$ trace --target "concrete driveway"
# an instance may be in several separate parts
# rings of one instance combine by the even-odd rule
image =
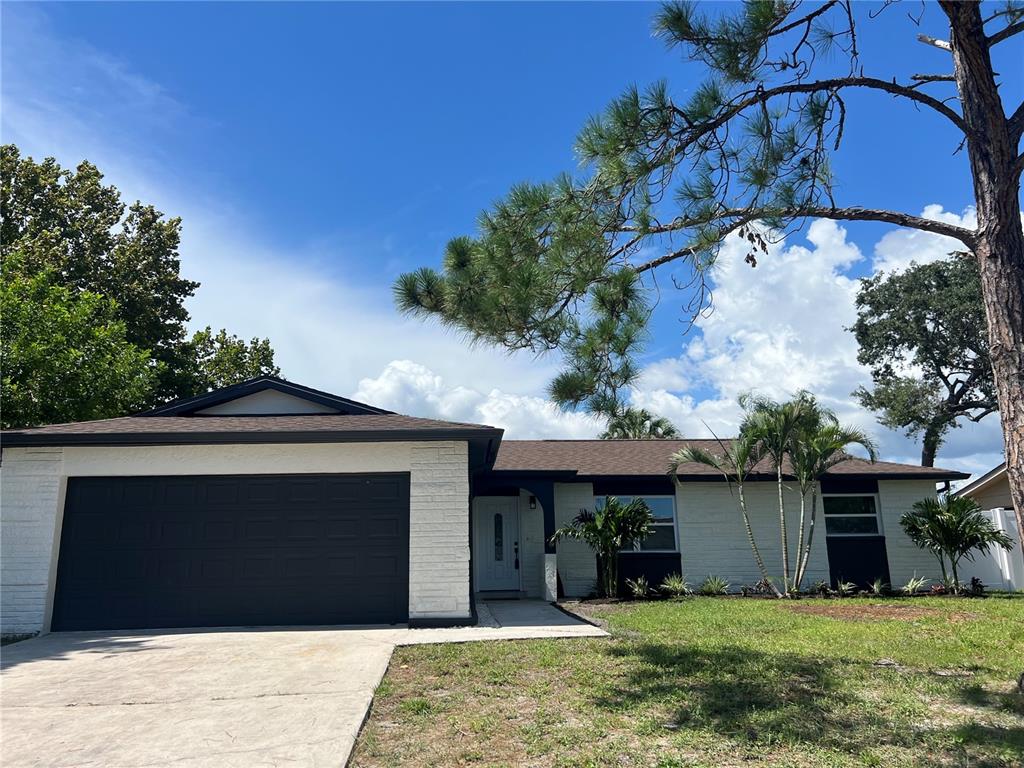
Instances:
[[[344,766],[394,647],[403,644],[596,635],[606,634],[595,627],[575,620],[546,604],[525,602],[481,607],[481,626],[461,629],[347,628],[257,629],[123,633],[55,633],[2,648],[0,756],[4,768],[30,766],[123,767],[175,765],[181,768],[251,766]]]

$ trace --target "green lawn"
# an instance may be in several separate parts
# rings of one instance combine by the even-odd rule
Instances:
[[[1024,701],[1016,691],[1016,679],[1024,670],[1024,596],[980,599],[862,599],[790,602],[749,599],[694,598],[683,601],[592,607],[589,613],[608,622],[613,639],[514,641],[400,648],[396,651],[353,756],[353,766],[427,765],[636,766],[961,766],[1019,766],[1024,764]]]

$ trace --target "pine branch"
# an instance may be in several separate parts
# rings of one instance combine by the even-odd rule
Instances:
[[[911,86],[901,85],[895,82],[875,78],[850,76],[816,81],[808,83],[792,83],[768,89],[760,87],[744,96],[719,116],[695,125],[687,131],[680,149],[684,149],[720,128],[749,108],[764,105],[775,97],[796,94],[807,94],[851,88],[864,88],[882,91],[927,106],[946,117],[966,135],[972,133],[962,116],[942,101],[916,90]],[[689,118],[683,110],[673,107],[676,114],[689,123]]]
[[[729,221],[718,233],[723,237],[743,225],[766,217],[781,218],[820,218],[836,220],[883,222],[954,238],[965,244],[968,248],[974,249],[976,233],[962,227],[900,212],[856,207],[843,208],[821,207],[804,207],[789,209],[724,209],[713,216],[710,221],[706,218],[688,220],[680,218],[659,228],[661,232],[676,231],[707,224],[711,221]],[[685,247],[635,266],[634,270],[639,273],[649,271],[679,258],[692,255],[695,250],[691,247]]]

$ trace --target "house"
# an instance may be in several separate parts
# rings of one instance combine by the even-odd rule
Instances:
[[[674,571],[697,580],[714,573],[737,585],[758,581],[730,485],[705,467],[683,465],[678,486],[667,475],[668,456],[689,441],[502,440],[502,429],[406,416],[271,377],[263,377],[134,416],[4,432],[0,462],[2,630],[5,634],[60,630],[198,626],[387,623],[434,626],[473,621],[475,593],[554,599],[591,593],[596,579],[595,555],[581,542],[549,540],[556,528],[607,495],[645,498],[655,514],[654,532],[637,551],[622,554],[623,577],[645,573],[653,584]],[[865,581],[878,577],[900,584],[914,574],[933,575],[936,561],[902,536],[897,519],[916,500],[934,494],[936,482],[966,477],[961,472],[849,459],[828,472],[808,579]],[[779,558],[777,507],[771,474],[763,473],[747,486],[751,517],[766,559],[774,566]]]
[[[1019,532],[1009,485],[1005,462],[955,491],[953,495],[974,499],[999,530],[1006,533],[1014,543],[1014,547],[1008,551],[997,548],[990,548],[961,567],[965,579],[977,578],[987,585],[1002,589],[1013,590],[1024,590],[1024,555],[1021,550]]]

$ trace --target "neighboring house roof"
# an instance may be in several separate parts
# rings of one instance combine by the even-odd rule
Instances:
[[[518,472],[535,471],[574,473],[579,476],[663,476],[667,474],[671,456],[683,447],[698,446],[712,453],[720,448],[718,440],[503,440],[493,469],[500,471]],[[967,478],[968,474],[950,470],[880,461],[873,463],[852,457],[829,469],[828,476],[872,476],[896,479],[933,479],[937,481]],[[700,464],[688,463],[680,466],[679,475],[691,477],[720,477],[716,470]],[[756,467],[755,475],[773,473],[766,460]]]
[[[497,443],[504,431],[490,426],[406,416],[269,376],[262,376],[197,397],[178,401],[132,416],[5,431],[1,437],[4,446],[33,446],[183,444],[285,443],[464,439]],[[305,406],[305,411],[294,413],[296,406]],[[252,413],[253,408],[271,409]],[[493,445],[486,453],[493,457]]]
[[[1001,483],[1008,483],[1006,462],[1003,462],[972,482],[956,490],[953,495],[958,496],[974,497],[981,494],[990,489],[994,486]]]

